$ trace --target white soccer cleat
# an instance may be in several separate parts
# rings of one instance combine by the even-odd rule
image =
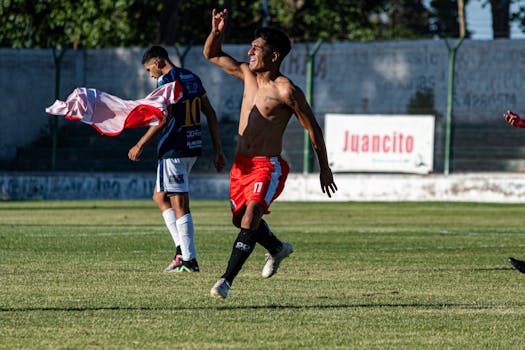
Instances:
[[[267,259],[262,271],[262,277],[268,278],[274,275],[277,271],[282,260],[287,257],[293,252],[293,248],[291,244],[287,242],[283,242],[281,250],[276,254],[272,255],[268,253],[266,255]]]
[[[211,289],[210,291],[210,295],[215,298],[220,299],[225,299],[227,296],[230,288],[230,284],[227,282],[225,278],[220,278],[214,285]]]

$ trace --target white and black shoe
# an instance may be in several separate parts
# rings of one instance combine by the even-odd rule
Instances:
[[[267,278],[272,277],[277,271],[282,260],[287,257],[293,252],[293,248],[291,244],[287,242],[283,242],[282,247],[280,251],[274,255],[267,253],[266,255],[267,259],[262,271],[262,277]]]
[[[230,284],[226,280],[225,278],[220,278],[214,285],[211,289],[210,291],[210,295],[215,298],[220,299],[225,299],[227,296],[230,288]]]

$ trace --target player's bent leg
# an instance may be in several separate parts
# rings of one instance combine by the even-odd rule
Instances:
[[[244,209],[239,212],[233,214],[232,219],[232,224],[236,227],[240,229],[241,228],[242,220],[242,219],[244,215],[245,209]]]
[[[280,251],[282,247],[282,243],[274,234],[271,230],[267,222],[263,219],[261,219],[257,231],[256,240],[257,238],[257,243],[261,244],[271,255],[275,255]]]
[[[260,203],[253,201],[248,204],[245,215],[244,214],[242,225],[250,225],[255,232],[256,242],[264,246],[269,251],[266,255],[266,262],[261,273],[264,278],[272,277],[278,270],[281,262],[293,252],[293,248],[291,244],[287,242],[282,242],[276,238],[271,231],[268,224],[262,219],[265,209]]]
[[[230,285],[232,284],[234,279],[237,275],[241,269],[245,262],[251,254],[256,244],[255,235],[254,231],[246,229],[241,229],[233,245],[232,250],[227,266],[226,270],[222,277],[225,278]]]
[[[259,203],[255,201],[250,201],[247,206],[241,221],[241,228],[248,228],[252,230],[257,230],[259,226],[260,221],[266,209]]]
[[[185,215],[190,213],[190,209],[189,196],[188,192],[170,192],[168,194],[170,206],[175,212],[177,220],[178,219]]]
[[[190,272],[188,271],[196,272],[200,271],[196,258],[197,255],[194,240],[194,226],[192,216],[190,211],[189,198],[188,192],[181,193],[169,193],[170,201],[176,216],[176,223],[179,234],[182,257],[182,263],[173,270],[176,272]]]
[[[152,199],[160,210],[164,220],[166,226],[171,236],[175,246],[175,252],[174,256],[172,260],[169,264],[164,270],[164,272],[169,272],[171,271],[182,262],[182,254],[180,246],[180,237],[177,229],[176,220],[176,216],[174,211],[171,205],[170,201],[165,192],[158,192],[155,185],[153,192]]]
[[[171,206],[170,199],[167,197],[166,192],[158,192],[155,185],[152,197],[153,202],[155,203],[160,210],[162,212],[170,208],[171,208]]]

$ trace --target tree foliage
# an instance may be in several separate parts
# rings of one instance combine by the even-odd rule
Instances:
[[[167,45],[197,43],[203,43],[210,30],[211,9],[217,5],[217,1],[207,0],[192,1],[174,0],[151,1],[139,0],[1,0],[0,13],[0,46],[18,48],[41,47],[68,47],[91,48],[123,46],[146,46],[156,43]],[[231,43],[245,43],[252,40],[254,30],[265,22],[283,28],[295,42],[315,41],[320,38],[326,41],[360,41],[425,38],[435,36],[457,37],[459,32],[457,6],[457,0],[431,0],[428,9],[421,0],[237,0],[221,0],[219,8],[228,8],[231,14],[225,41]],[[525,8],[520,8],[518,12],[509,15],[509,4],[516,0],[475,0],[491,6],[498,37],[508,37],[509,20],[518,20],[525,26]],[[267,16],[262,8],[265,1],[269,9]]]
[[[491,12],[492,16],[492,20],[493,38],[510,38],[510,18],[511,20],[510,6],[512,2],[511,0],[490,0]]]
[[[127,0],[84,0],[80,1],[72,0],[3,0],[0,9],[0,45],[17,48],[36,47],[92,47],[127,46],[138,45],[146,41],[155,41],[158,30],[158,24],[157,17],[161,7],[155,3],[148,5],[149,1]]]
[[[443,37],[459,37],[458,7],[457,0],[430,0],[431,12],[430,20],[431,24],[431,30],[436,36]],[[465,6],[468,2],[468,0],[464,0]],[[467,30],[466,36],[468,37],[470,34]]]
[[[327,41],[344,41],[355,40],[360,41],[416,38],[428,36],[428,15],[420,0],[389,1],[385,0],[356,0],[352,1],[344,0],[269,0],[270,8],[270,24],[282,27],[294,41],[314,41],[321,38]],[[254,15],[255,25],[261,25],[260,16]],[[260,5],[252,10],[260,10]]]

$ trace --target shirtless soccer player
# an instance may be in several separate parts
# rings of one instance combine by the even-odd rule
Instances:
[[[204,48],[204,56],[211,62],[229,74],[243,81],[244,91],[239,120],[237,153],[230,174],[230,199],[233,216],[233,224],[241,229],[235,241],[225,272],[210,291],[212,297],[223,298],[227,296],[234,279],[253,250],[256,243],[261,244],[268,251],[266,263],[262,271],[262,276],[268,278],[275,274],[282,260],[291,254],[293,249],[290,243],[280,241],[272,232],[262,217],[284,188],[284,184],[289,171],[289,166],[281,156],[283,134],[292,115],[295,114],[301,124],[308,132],[319,162],[321,190],[330,197],[337,189],[327,158],[326,148],[321,129],[302,91],[289,79],[280,73],[281,62],[291,49],[290,39],[281,31],[273,28],[262,28],[257,30],[248,52],[249,63],[239,62],[222,51],[222,38],[225,28],[228,14],[227,9],[219,12],[214,9],[212,13],[212,30],[207,39]]]

